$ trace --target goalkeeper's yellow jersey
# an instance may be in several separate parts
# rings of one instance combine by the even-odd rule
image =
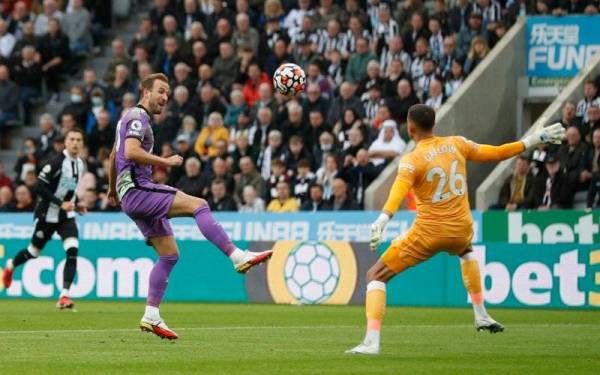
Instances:
[[[399,164],[397,176],[383,210],[393,214],[398,210],[402,201],[410,189],[414,189],[417,211],[414,227],[425,234],[438,237],[458,237],[465,236],[465,231],[470,231],[472,227],[472,220],[468,198],[466,160],[489,161],[502,160],[524,151],[525,147],[521,141],[498,146],[480,145],[459,136],[449,137],[432,137],[421,140],[413,151],[403,156]]]

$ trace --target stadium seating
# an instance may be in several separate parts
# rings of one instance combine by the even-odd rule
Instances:
[[[79,8],[76,1],[48,1],[18,2],[4,9],[5,30],[0,38],[14,41],[14,46],[0,62],[11,71],[11,80],[17,83],[21,92],[34,94],[20,100],[15,118],[0,124],[2,145],[10,151],[0,151],[7,173],[17,186],[23,184],[29,167],[37,171],[43,162],[62,150],[61,134],[73,125],[85,129],[90,143],[85,155],[89,174],[80,192],[92,211],[114,210],[107,205],[105,164],[114,128],[121,113],[137,102],[139,79],[150,72],[164,72],[171,80],[174,93],[166,114],[157,120],[155,152],[165,156],[177,152],[186,158],[185,167],[154,171],[157,178],[213,202],[213,209],[255,210],[249,207],[267,207],[278,194],[274,187],[280,180],[288,183],[299,207],[312,207],[310,186],[316,185],[314,199],[327,201],[318,207],[364,207],[365,191],[394,157],[380,161],[376,156],[380,128],[385,121],[393,121],[403,142],[409,141],[405,125],[407,107],[417,102],[427,103],[438,110],[484,59],[522,13],[568,12],[572,9],[521,9],[524,5],[485,1],[452,3],[411,1],[270,1],[268,7],[252,2],[141,1],[136,3],[120,2],[114,12],[120,20],[115,23],[107,2],[85,2],[90,8]],[[268,75],[282,62],[300,63],[309,78],[305,93],[290,99],[273,92]],[[211,112],[219,112],[224,118],[229,137],[207,151],[197,140]],[[241,192],[257,171],[263,180],[246,202]],[[23,66],[41,69],[43,81],[28,81]],[[213,199],[212,186],[223,182],[227,188],[223,199]],[[281,141],[270,144],[268,131],[282,130]],[[250,156],[250,171],[240,171],[239,161],[245,155]],[[282,160],[284,171],[274,171],[270,161],[275,157]],[[14,210],[15,202],[0,202],[0,210]],[[30,138],[34,148],[29,155],[22,145]],[[308,165],[308,173],[299,175],[298,164]],[[29,62],[25,48],[29,46],[34,49]],[[258,66],[260,80],[249,73]],[[78,29],[73,20],[82,20],[83,29]],[[108,123],[104,125],[101,113],[108,113]],[[17,210],[26,211],[33,208],[26,205]],[[359,49],[363,39],[368,50]],[[221,204],[224,198],[233,204]]]

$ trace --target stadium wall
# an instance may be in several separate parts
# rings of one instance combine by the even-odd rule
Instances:
[[[245,303],[249,302],[291,304],[364,304],[366,271],[389,244],[391,239],[406,232],[415,216],[401,211],[390,224],[379,253],[370,252],[368,244],[369,227],[378,212],[346,212],[340,213],[243,215],[239,214],[215,214],[239,246],[256,250],[274,248],[274,254],[267,266],[254,269],[245,277],[235,273],[228,259],[200,235],[191,219],[173,219],[173,228],[181,251],[180,261],[170,279],[167,300]],[[600,309],[600,216],[600,212],[556,211],[537,213],[475,212],[475,254],[480,260],[487,304],[506,307],[538,307]],[[79,219],[81,242],[77,278],[71,290],[73,298],[94,299],[141,300],[147,296],[148,277],[156,258],[153,251],[145,245],[137,228],[122,214],[89,214]],[[390,305],[435,306],[469,306],[462,283],[458,259],[442,254],[394,278],[389,285],[388,301]],[[18,269],[11,289],[0,291],[0,298],[56,298],[60,290],[64,260],[64,251],[59,241],[51,241],[41,256]],[[6,214],[0,223],[0,264],[26,246],[33,229],[30,214]]]
[[[552,122],[557,121],[562,117],[561,112],[563,104],[567,101],[579,101],[583,96],[583,85],[586,80],[600,75],[600,53],[593,58],[588,66],[581,70],[579,74],[574,77],[525,134],[527,136],[537,129],[551,124]],[[497,201],[500,190],[505,179],[512,173],[513,169],[514,158],[499,163],[477,188],[476,193],[476,208],[482,210],[486,209]]]

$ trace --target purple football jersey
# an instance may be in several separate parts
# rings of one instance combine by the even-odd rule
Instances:
[[[139,140],[143,149],[152,154],[154,138],[151,126],[151,118],[147,111],[141,106],[137,106],[128,110],[122,117],[117,125],[115,143],[116,150],[117,192],[120,199],[122,199],[126,192],[131,188],[137,186],[146,186],[153,185],[152,180],[152,165],[140,165],[126,158],[124,153],[125,147],[125,140],[128,138],[135,138]]]

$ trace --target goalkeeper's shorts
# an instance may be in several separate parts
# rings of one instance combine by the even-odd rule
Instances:
[[[472,231],[463,237],[437,237],[430,234],[426,234],[418,228],[413,226],[404,236],[395,239],[387,250],[382,255],[381,259],[392,272],[399,273],[407,269],[427,260],[440,252],[444,251],[450,254],[459,256],[469,251],[473,235]]]

